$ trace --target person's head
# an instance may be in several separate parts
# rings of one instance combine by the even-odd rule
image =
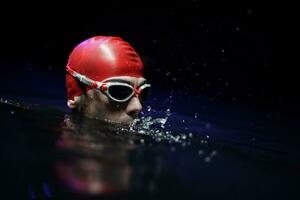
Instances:
[[[143,64],[139,56],[131,45],[118,37],[97,36],[85,40],[75,47],[70,55],[66,69],[66,82],[68,98],[68,107],[75,111],[77,111],[88,117],[97,118],[119,123],[129,123],[137,117],[142,108],[142,102],[148,95],[150,87],[143,75]]]

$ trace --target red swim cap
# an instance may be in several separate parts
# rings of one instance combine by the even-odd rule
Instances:
[[[120,76],[143,77],[143,64],[139,56],[131,45],[118,37],[97,36],[88,39],[82,42],[74,48],[69,57],[67,67],[88,78],[100,82],[106,79],[111,77]],[[80,96],[84,92],[93,88],[87,85],[83,85],[79,81],[70,74],[68,72],[66,75],[66,83],[68,99],[73,101],[75,96]]]

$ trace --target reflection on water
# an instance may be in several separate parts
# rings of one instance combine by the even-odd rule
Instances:
[[[135,135],[120,135],[118,132],[118,127],[112,126],[102,121],[67,115],[65,118],[61,128],[61,133],[56,142],[56,146],[60,151],[64,153],[64,156],[55,162],[55,169],[59,177],[67,187],[76,192],[94,195],[101,194],[112,194],[118,192],[126,192],[129,188],[129,180],[131,175],[131,171],[128,159],[129,155],[129,152],[136,148],[133,141],[139,138]]]
[[[262,140],[254,133],[249,133],[248,129],[238,130],[221,128],[212,123],[200,121],[196,124],[188,117],[173,113],[168,109],[161,111],[162,115],[157,117],[144,115],[131,126],[112,125],[105,122],[69,114],[64,111],[42,106],[16,103],[2,99],[0,105],[1,119],[2,123],[1,158],[2,167],[1,176],[3,181],[1,187],[8,199],[47,199],[51,198],[62,199],[70,199],[111,198],[118,197],[132,199],[182,198],[187,199],[219,199],[225,197],[229,199],[280,199],[293,196],[298,196],[299,163],[295,157],[291,159],[291,152],[268,140]],[[200,120],[198,115],[192,119]],[[232,138],[233,134],[239,137]]]

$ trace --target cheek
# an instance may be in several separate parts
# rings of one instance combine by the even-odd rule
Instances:
[[[106,108],[107,106],[107,110],[109,110],[113,115],[114,113],[118,114],[126,111],[126,105],[122,104],[124,105],[120,104],[116,104],[108,102],[106,103],[105,104]]]
[[[90,105],[88,105],[89,109],[89,113],[93,114],[95,116],[103,118],[119,118],[125,115],[126,110],[126,106],[129,104],[116,104],[112,102],[109,101],[108,97],[101,92],[100,91],[96,91],[93,95],[90,96]]]
[[[116,104],[112,102],[110,102],[107,96],[101,93],[102,94],[99,94],[97,99],[95,100],[98,102],[97,109],[99,111],[105,112],[104,114],[108,115],[112,115],[119,114],[125,111],[126,109],[126,105],[124,104]]]
[[[86,113],[91,115],[92,116],[97,116],[103,114],[103,112],[105,112],[106,105],[105,103],[105,99],[96,91],[94,91],[90,90],[86,99],[85,106],[85,111]]]
[[[119,113],[125,111],[128,104],[129,103],[124,103],[120,104],[113,102],[109,101],[109,99],[105,96],[106,97],[102,99],[103,104],[105,105],[106,109],[113,113]]]

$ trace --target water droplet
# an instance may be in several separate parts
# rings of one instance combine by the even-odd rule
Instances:
[[[184,133],[181,137],[184,141],[187,137]]]
[[[13,109],[11,112],[12,116],[14,113]]]
[[[151,106],[147,106],[147,111],[150,112],[151,110]]]
[[[215,156],[217,153],[217,151],[215,150],[213,150],[210,155],[213,156]]]
[[[132,140],[130,140],[128,141],[130,145],[133,145],[134,143],[134,141]]]
[[[199,156],[203,155],[204,151],[203,150],[199,150],[198,153]]]
[[[247,12],[248,15],[251,15],[253,13],[252,9],[248,9]]]
[[[206,138],[209,139],[209,135],[206,135]]]
[[[195,113],[194,116],[195,119],[199,118],[198,117],[198,113]]]
[[[205,156],[204,161],[208,163],[211,162],[211,157],[206,157]]]
[[[194,136],[192,135],[194,134],[190,133],[187,135],[191,138]]]
[[[166,114],[168,118],[171,114],[171,110],[169,108],[166,110]]]

